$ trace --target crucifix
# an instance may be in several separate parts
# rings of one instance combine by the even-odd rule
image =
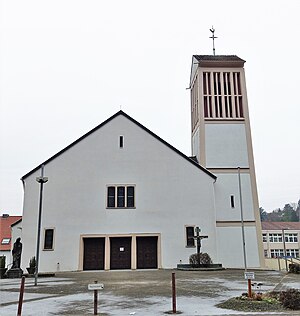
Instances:
[[[193,237],[196,239],[197,245],[197,254],[201,253],[200,252],[201,246],[201,240],[209,237],[207,236],[200,236],[200,233],[201,229],[197,226],[195,229],[196,233],[196,236]]]
[[[216,38],[214,34],[215,30],[212,25],[212,28],[210,30],[212,34],[212,36],[208,38],[212,38],[213,42],[213,54],[215,57],[215,46],[214,41],[217,37]]]

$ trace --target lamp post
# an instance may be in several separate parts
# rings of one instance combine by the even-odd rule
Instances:
[[[36,258],[35,277],[35,281],[34,285],[37,286],[38,271],[39,259],[40,238],[41,222],[42,210],[43,190],[43,185],[48,181],[48,177],[44,177],[44,165],[42,165],[41,168],[41,176],[36,178],[36,180],[40,185],[39,204],[38,223],[37,239],[36,254]]]
[[[245,240],[244,224],[243,213],[242,193],[241,188],[241,182],[240,167],[238,167],[238,177],[239,191],[240,203],[241,219],[242,235],[243,251],[244,263],[245,273],[247,270],[246,251]]]
[[[284,233],[285,229],[283,227],[282,231],[282,235],[284,254],[285,261],[286,271],[288,271],[287,257],[286,252],[286,248],[285,237]]]

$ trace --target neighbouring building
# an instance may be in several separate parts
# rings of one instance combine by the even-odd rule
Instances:
[[[15,241],[14,237],[12,237],[12,226],[20,222],[22,218],[21,216],[11,216],[8,214],[3,214],[0,218],[0,241],[1,239],[0,248],[0,256],[5,256],[6,258],[6,266],[10,267],[12,263],[12,256],[11,252],[13,244]]]
[[[95,270],[173,268],[180,262],[187,263],[190,255],[196,252],[194,235],[196,226],[201,227],[201,234],[209,236],[202,243],[201,251],[209,253],[215,263],[221,263],[226,267],[239,268],[244,266],[241,220],[241,209],[242,205],[245,236],[247,265],[254,268],[264,267],[261,226],[259,214],[244,70],[244,61],[236,56],[211,56],[195,55],[192,60],[191,79],[191,113],[192,123],[191,136],[193,157],[186,156],[124,112],[120,111],[22,177],[24,188],[24,204],[22,226],[23,253],[22,268],[36,252],[36,246],[40,185],[37,181],[43,165],[48,182],[44,184],[41,226],[40,272]],[[242,202],[240,199],[239,173],[240,177]]]
[[[297,258],[300,260],[299,254],[300,250],[300,222],[262,222],[262,234],[264,250],[264,255],[266,259],[266,265],[271,268],[278,268],[278,258],[282,258],[286,257],[289,259]],[[286,267],[282,259],[281,266],[282,268]]]

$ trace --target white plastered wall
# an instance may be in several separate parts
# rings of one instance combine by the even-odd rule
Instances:
[[[239,268],[244,267],[244,260],[242,238],[242,231],[241,227],[217,227],[217,233],[218,247],[219,257],[224,267]],[[245,243],[246,255],[247,267],[255,268],[255,267],[259,268],[260,266],[259,258],[258,253],[258,244],[257,240],[256,227],[252,226],[245,226]],[[234,258],[234,261],[231,259]]]
[[[238,174],[232,174],[219,174],[215,185],[216,199],[217,221],[237,221],[241,220],[240,203],[239,185],[238,178]],[[242,204],[243,210],[244,220],[249,221],[253,221],[255,220],[253,208],[253,204],[250,175],[246,173],[241,173],[241,182]],[[234,197],[234,208],[231,207],[231,195],[235,196]]]
[[[203,244],[203,251],[208,251],[214,261],[219,261],[216,249],[216,238],[213,178],[202,171],[123,116],[119,116],[56,158],[45,165],[45,175],[50,179],[44,186],[44,190],[40,260],[40,272],[56,271],[58,262],[61,271],[78,270],[80,265],[80,235],[91,234],[104,234],[108,235],[121,234],[161,234],[161,262],[163,268],[174,268],[179,261],[188,262],[188,256],[196,251],[185,247],[185,225],[199,225],[209,237]],[[23,225],[24,265],[35,253],[39,186],[35,180],[40,172],[35,172],[26,178],[24,204]],[[110,184],[135,184],[136,209],[106,209],[106,187]],[[46,251],[42,250],[44,240],[43,233],[45,228],[55,228],[54,251]],[[124,148],[119,148],[119,135],[124,136]]]
[[[245,167],[249,167],[247,145],[245,129],[245,124],[205,124],[205,134],[206,168],[228,168]]]

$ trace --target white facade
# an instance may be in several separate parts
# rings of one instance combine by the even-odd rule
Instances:
[[[191,76],[192,106],[192,154],[198,158],[199,164],[186,156],[121,111],[27,174],[22,179],[24,186],[24,207],[22,229],[23,252],[22,269],[36,252],[40,184],[35,181],[41,174],[41,166],[44,165],[44,175],[50,180],[44,185],[39,272],[94,270],[162,268],[174,268],[179,263],[188,263],[189,256],[196,252],[193,236],[195,227],[200,226],[201,234],[209,236],[202,243],[201,251],[209,253],[214,263],[221,263],[226,267],[244,267],[241,231],[240,204],[237,167],[241,167],[242,198],[248,267],[263,267],[261,236],[253,158],[243,70],[240,62],[233,68],[215,68],[216,64],[201,66],[194,57]],[[204,73],[222,73],[226,70],[220,81],[217,99],[210,90],[205,92],[201,79]],[[232,97],[236,108],[229,108],[224,90],[220,88],[222,82],[241,82],[243,91],[237,90]],[[209,109],[205,102],[214,99]],[[214,81],[205,74],[206,80]],[[223,118],[224,113],[229,117]]]
[[[132,257],[131,268],[136,268],[135,247],[135,236],[158,236],[158,268],[174,268],[179,261],[186,262],[195,249],[186,247],[186,226],[200,226],[209,237],[203,244],[202,250],[210,254],[214,262],[219,262],[217,250],[214,199],[214,176],[182,154],[151,134],[123,112],[119,112],[105,124],[60,154],[45,163],[45,174],[49,179],[44,188],[42,222],[42,232],[46,229],[54,229],[53,250],[43,250],[44,237],[42,233],[40,255],[40,271],[70,271],[83,269],[83,237],[105,237],[105,269],[110,269],[110,238],[118,236],[125,237],[132,237]],[[22,265],[26,264],[36,251],[36,232],[38,212],[39,186],[35,179],[40,175],[40,168],[23,178],[25,189],[22,239],[23,243],[23,252]],[[135,208],[107,208],[107,185],[131,185],[135,187]],[[123,149],[119,145],[119,137],[123,136]]]

